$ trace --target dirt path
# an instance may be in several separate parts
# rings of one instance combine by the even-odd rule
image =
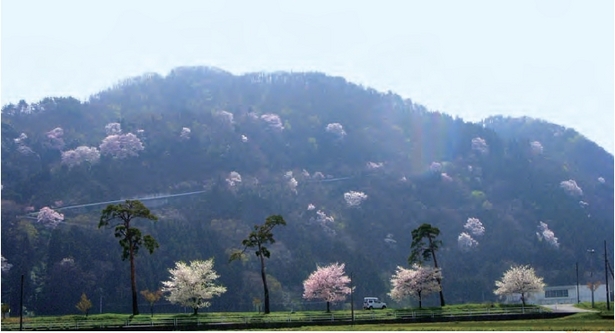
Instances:
[[[590,310],[578,308],[576,307],[572,304],[552,304],[548,305],[542,305],[545,307],[549,308],[554,312],[568,312],[572,313],[585,312],[598,312],[595,310]]]

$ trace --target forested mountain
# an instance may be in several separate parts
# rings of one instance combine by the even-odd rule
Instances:
[[[428,109],[392,93],[383,93],[319,73],[256,73],[237,76],[211,67],[176,68],[166,76],[150,74],[127,80],[82,102],[72,98],[50,97],[36,103],[21,102],[2,107],[2,258],[2,301],[18,309],[20,274],[26,275],[25,308],[38,314],[73,313],[83,291],[95,302],[92,312],[98,312],[101,294],[104,312],[130,312],[130,272],[111,230],[96,228],[106,202],[139,197],[159,218],[158,222],[136,221],[136,225],[156,238],[161,247],[151,255],[144,251],[137,258],[137,288],[157,290],[177,261],[215,258],[214,266],[228,292],[213,301],[211,310],[252,310],[254,298],[262,298],[259,264],[253,255],[248,261],[229,263],[229,256],[256,225],[272,214],[282,214],[288,225],[274,231],[276,242],[270,247],[271,257],[267,264],[273,311],[324,307],[302,301],[302,282],[320,265],[343,262],[356,287],[355,308],[363,296],[379,296],[394,306],[408,306],[414,302],[394,303],[387,295],[396,266],[408,266],[412,230],[425,222],[441,229],[438,263],[442,270],[444,295],[448,303],[496,301],[494,283],[511,264],[531,264],[548,285],[575,284],[575,262],[579,262],[582,282],[591,268],[587,248],[600,248],[605,238],[612,247],[613,223],[613,156],[571,129],[529,118],[516,119],[493,117],[477,125]],[[42,207],[50,207],[65,217],[60,223],[40,223],[36,216]],[[423,305],[437,304],[437,294],[423,300]],[[176,311],[180,308],[161,303],[159,310]],[[474,218],[479,220],[485,231],[473,230]],[[599,257],[592,258],[597,270]]]

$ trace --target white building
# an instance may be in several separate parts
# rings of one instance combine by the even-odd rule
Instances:
[[[540,293],[536,293],[526,298],[526,304],[576,304],[578,301],[583,302],[591,302],[592,298],[592,293],[590,289],[587,285],[578,285],[578,298],[577,295],[577,285],[564,285],[562,286],[548,286],[544,287],[544,291]],[[604,284],[601,284],[594,292],[594,302],[606,302],[606,288]],[[514,294],[506,297],[505,302],[508,303],[521,303],[520,294]],[[614,297],[613,290],[613,285],[611,281],[609,287],[610,300],[612,303]]]

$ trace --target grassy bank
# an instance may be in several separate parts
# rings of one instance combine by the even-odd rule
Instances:
[[[591,302],[583,302],[581,303],[575,305],[575,306],[582,309],[593,310],[599,311],[600,315],[604,317],[608,317],[613,318],[614,311],[614,307],[612,302],[611,301],[609,305],[610,309],[607,309],[607,305],[606,302],[594,302],[594,306],[592,309]]]
[[[328,313],[321,311],[275,312],[267,315],[251,312],[209,312],[203,311],[196,316],[189,314],[144,314],[134,316],[127,314],[116,314],[110,313],[89,315],[86,319],[84,315],[45,316],[28,317],[24,318],[24,329],[30,330],[49,329],[69,329],[106,328],[112,329],[130,326],[144,326],[169,325],[174,327],[185,325],[204,325],[216,323],[233,323],[248,324],[252,323],[299,322],[316,322],[325,323],[329,321],[351,320],[351,310],[339,310]],[[403,309],[365,310],[355,310],[355,322],[359,323],[363,320],[389,320],[401,318],[428,316],[429,317],[444,315],[449,316],[460,316],[482,314],[522,313],[546,311],[537,306],[527,306],[523,308],[516,306],[497,304],[462,304],[420,309],[412,308]],[[419,330],[424,328],[438,330],[442,328],[457,327],[461,330],[472,330],[472,326],[465,322],[447,322],[449,323],[411,324],[404,325],[396,324],[384,324],[392,330],[403,329]],[[2,330],[19,330],[19,317],[14,317],[2,320]],[[483,329],[503,324],[492,322],[486,322],[478,325],[475,329]],[[355,329],[350,326],[333,326],[332,330]],[[356,325],[360,330],[373,330],[370,325]],[[384,325],[373,325],[375,331]],[[312,330],[323,327],[318,326],[305,330]],[[518,325],[521,321],[516,321],[511,327]],[[567,327],[575,327],[569,322]],[[500,326],[504,329],[509,326]]]
[[[568,317],[555,319],[518,320],[510,321],[481,321],[434,323],[396,324],[328,326],[307,326],[284,330],[311,331],[613,331],[614,323],[612,319],[604,319],[597,313],[579,313]]]

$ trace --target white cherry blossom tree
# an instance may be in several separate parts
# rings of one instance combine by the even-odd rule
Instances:
[[[340,123],[330,123],[325,128],[327,132],[334,134],[340,138],[343,138],[346,134],[346,133],[343,127]]]
[[[542,278],[536,276],[534,269],[527,265],[521,265],[519,266],[512,266],[509,270],[505,272],[501,280],[494,282],[497,288],[494,292],[495,294],[500,296],[507,295],[520,294],[523,307],[526,303],[526,298],[532,296],[530,294],[542,292],[545,285]]]
[[[226,179],[226,182],[232,187],[236,186],[237,184],[242,182],[242,178],[240,174],[238,172],[234,171],[232,171]]]
[[[359,206],[362,202],[368,198],[368,197],[365,193],[356,191],[351,191],[344,193],[344,198],[348,206],[352,207],[355,206]]]
[[[575,180],[569,179],[571,180],[563,181],[560,183],[560,187],[568,194],[572,196],[580,196],[584,195],[582,190],[577,184]]]
[[[479,245],[478,244],[478,243],[472,236],[465,232],[462,232],[458,237],[458,244],[459,248],[463,251],[468,251],[473,248]]]
[[[465,229],[469,231],[472,235],[476,236],[480,236],[484,235],[485,231],[485,229],[481,221],[477,218],[471,217],[472,218],[468,218],[466,223],[464,226]]]
[[[89,163],[91,165],[98,163],[100,159],[100,154],[99,150],[95,147],[80,146],[75,149],[62,152],[61,159],[61,163],[68,166],[70,168],[81,164],[85,162]]]
[[[110,135],[118,135],[122,133],[121,124],[119,123],[110,123],[105,126],[106,135],[107,133],[108,137]]]
[[[194,316],[198,314],[198,309],[210,306],[209,300],[226,292],[228,290],[223,286],[214,283],[220,277],[213,268],[214,260],[212,258],[207,260],[198,260],[192,261],[188,264],[181,261],[175,263],[175,269],[168,269],[171,275],[170,280],[161,282],[163,285],[162,292],[167,293],[166,298],[169,302],[192,308]]]
[[[440,291],[438,279],[442,279],[441,269],[437,268],[422,266],[413,263],[412,269],[408,269],[398,266],[396,272],[391,279],[391,284],[393,287],[389,295],[394,299],[398,301],[408,296],[411,296],[419,300],[419,308],[422,308],[422,299],[429,294]]]
[[[13,265],[9,263],[7,259],[5,257],[1,256],[1,269],[2,273],[5,273],[9,271]]]
[[[183,127],[180,133],[180,138],[182,141],[189,140],[190,138],[191,131],[190,128],[186,127]]]
[[[544,240],[545,241],[550,245],[556,248],[559,248],[559,244],[558,239],[555,235],[553,231],[549,229],[548,224],[541,221],[540,220],[538,227],[539,231],[535,233],[540,241]]]
[[[539,141],[534,141],[530,142],[530,148],[532,153],[536,155],[538,155],[542,154],[544,149],[542,145]]]
[[[471,139],[471,143],[472,149],[482,154],[487,154],[489,151],[489,147],[485,140],[482,138],[478,137]]]
[[[277,130],[281,130],[285,129],[280,118],[277,114],[273,114],[270,113],[266,114],[262,114],[260,118],[267,123],[272,128]]]

